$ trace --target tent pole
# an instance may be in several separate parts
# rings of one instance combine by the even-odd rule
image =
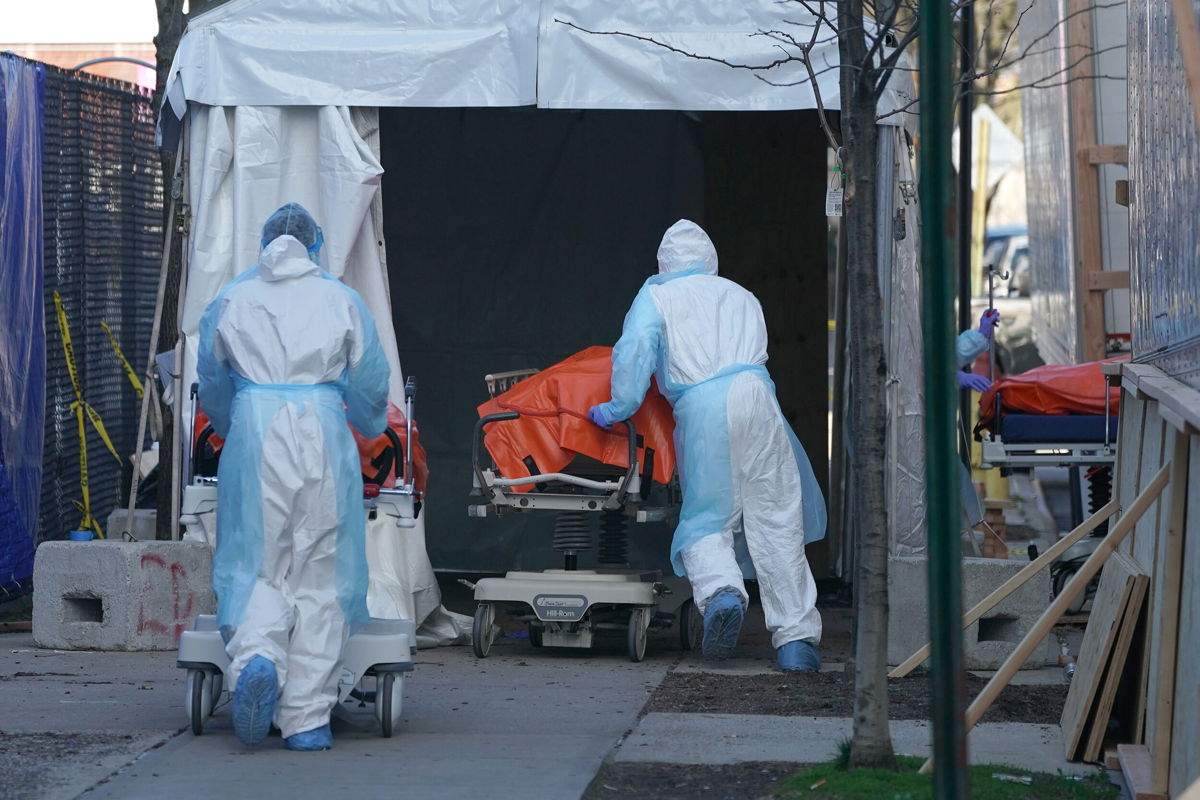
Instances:
[[[140,470],[150,402],[157,394],[151,389],[155,380],[155,358],[165,299],[171,249],[173,240],[176,199],[173,189],[176,182],[181,180],[183,141],[182,132],[176,149],[175,170],[170,183],[163,187],[170,200],[163,251],[160,265],[160,273],[146,369],[144,375],[146,387],[142,397],[129,497],[123,538],[132,538],[137,492],[140,481]]]

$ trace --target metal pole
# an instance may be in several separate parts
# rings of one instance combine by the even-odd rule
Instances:
[[[958,95],[959,123],[958,194],[957,198],[958,222],[957,229],[958,285],[958,332],[971,328],[971,288],[973,283],[971,271],[971,241],[973,198],[972,182],[973,154],[973,123],[974,97],[971,91],[973,82],[965,78],[975,72],[975,40],[974,5],[966,2],[959,10],[961,53],[960,58],[960,71],[962,78]],[[965,422],[971,419],[972,395],[968,388],[959,391],[960,416]],[[961,455],[969,467],[969,450]]]
[[[933,795],[941,800],[967,798],[966,750],[963,717],[965,694],[961,624],[961,546],[959,535],[958,461],[955,453],[954,326],[954,276],[951,222],[954,213],[950,182],[953,85],[951,77],[952,57],[951,8],[934,4],[924,4],[920,16],[921,151],[920,156],[921,215],[923,224],[922,263],[925,271],[921,278],[923,343],[925,375],[928,503],[929,600],[932,656],[931,683],[935,773]]]

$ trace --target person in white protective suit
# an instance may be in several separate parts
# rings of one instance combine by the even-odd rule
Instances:
[[[695,603],[705,619],[702,652],[708,658],[728,658],[736,645],[748,600],[743,578],[757,576],[765,617],[781,669],[818,670],[821,626],[815,582],[806,559],[805,544],[824,537],[826,518],[824,501],[807,456],[783,416],[767,368],[767,332],[760,304],[750,292],[717,274],[717,253],[707,234],[693,222],[681,219],[665,233],[658,251],[659,274],[648,279],[633,301],[614,351],[610,400],[589,410],[591,420],[605,429],[636,413],[653,376],[674,410],[676,448],[683,495],[682,513],[671,544],[671,560],[677,574],[689,578]]]
[[[363,435],[376,436],[385,428],[389,370],[372,317],[357,293],[318,267],[316,257],[323,240],[319,227],[301,206],[288,203],[272,215],[264,225],[259,263],[227,284],[205,310],[200,324],[199,401],[218,435],[226,438],[218,469],[217,545],[212,569],[219,622],[229,656],[235,733],[245,745],[261,743],[274,720],[292,750],[321,750],[331,748],[330,713],[336,701],[341,654],[351,625],[367,621],[364,515],[359,457],[347,420]]]

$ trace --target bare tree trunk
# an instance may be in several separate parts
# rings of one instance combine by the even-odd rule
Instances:
[[[164,89],[169,70],[184,29],[186,20],[182,10],[183,0],[156,0],[160,33],[155,37],[157,77],[154,104],[160,115],[164,98]],[[162,429],[159,445],[156,539],[170,539],[172,504],[171,466],[174,456],[174,416],[164,403],[162,407]],[[179,237],[176,236],[168,266],[169,272],[156,353],[174,349],[179,334],[176,322],[180,278]],[[171,182],[175,167],[174,150],[162,149],[159,154],[164,186],[164,228],[175,223],[169,217]],[[182,398],[176,398],[176,402],[183,402]]]
[[[857,509],[859,538],[855,582],[855,695],[850,767],[896,767],[888,723],[888,695],[886,670],[888,605],[887,590],[888,522],[886,513],[884,471],[886,431],[885,383],[887,368],[882,338],[882,304],[876,242],[877,207],[876,188],[878,128],[867,42],[864,34],[862,0],[839,2],[839,49],[842,64],[861,67],[842,70],[842,124],[846,176],[844,205],[847,234],[847,276],[850,299],[849,370],[854,401],[851,411],[852,452],[855,463],[850,471],[852,504]]]

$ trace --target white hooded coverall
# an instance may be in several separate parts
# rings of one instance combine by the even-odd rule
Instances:
[[[202,319],[198,365],[200,402],[218,434],[226,438],[219,465],[217,539],[212,576],[218,600],[218,618],[232,662],[229,677],[234,687],[249,660],[260,654],[274,663],[281,688],[273,719],[285,738],[327,724],[336,699],[341,653],[351,624],[367,621],[362,483],[358,453],[347,420],[366,436],[379,435],[385,426],[389,371],[371,316],[357,293],[314,265],[300,240],[286,234],[271,241],[262,251],[258,265],[231,281],[207,308]]]
[[[653,374],[673,407],[676,424],[674,437],[684,501],[670,551],[676,572],[689,578],[701,614],[717,590],[730,585],[748,600],[742,576],[757,577],[767,625],[776,648],[797,639],[819,644],[821,627],[815,582],[805,556],[805,543],[823,538],[826,520],[824,501],[807,457],[782,414],[767,369],[767,331],[759,302],[747,289],[717,275],[717,254],[709,238],[697,224],[681,219],[665,233],[658,252],[659,275],[650,278],[634,300],[613,355],[612,399],[599,407],[610,422],[627,419],[640,407]]]

